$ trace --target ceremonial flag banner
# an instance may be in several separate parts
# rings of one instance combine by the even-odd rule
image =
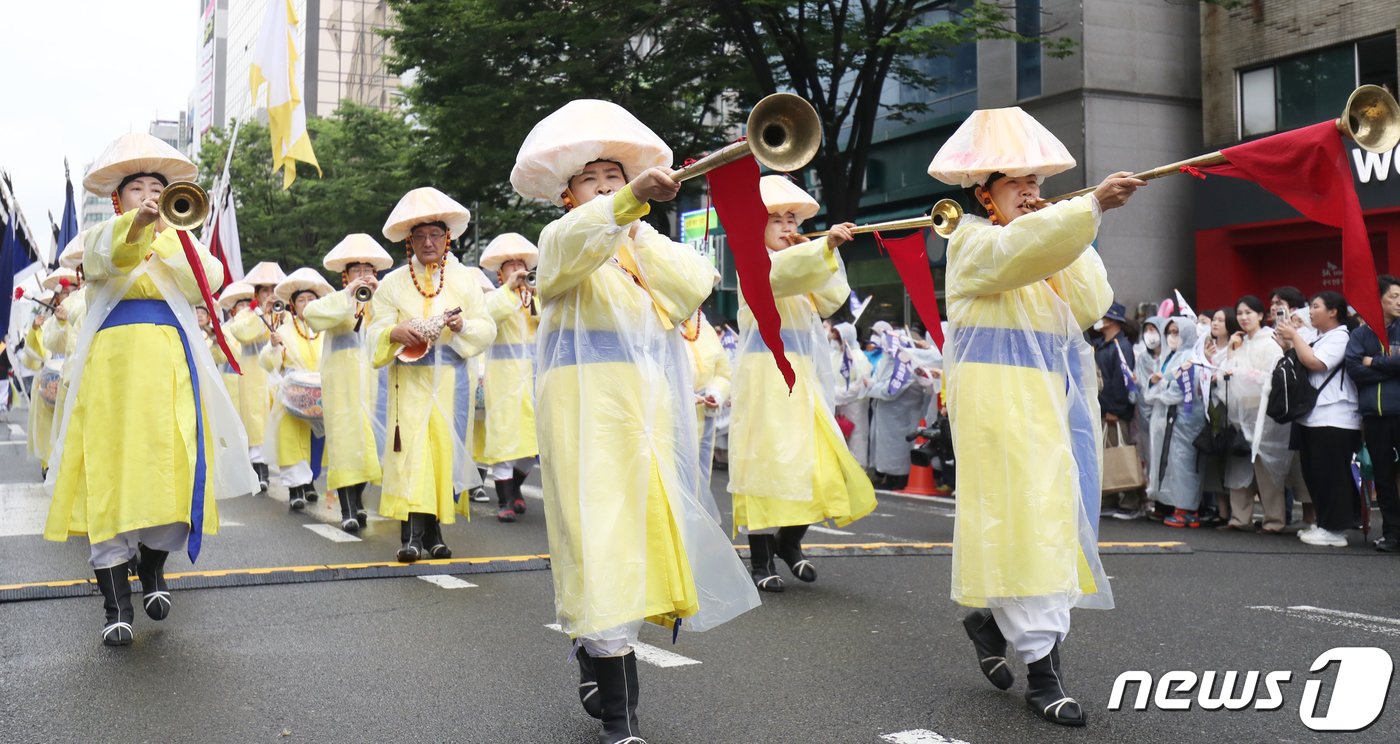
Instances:
[[[296,161],[312,164],[321,173],[306,127],[306,117],[298,82],[298,60],[300,56],[296,37],[298,22],[291,0],[270,0],[256,44],[250,70],[250,90],[254,105],[258,102],[258,91],[265,83],[268,92],[266,101],[271,139],[273,172],[283,168],[284,189],[289,188],[296,178]]]
[[[929,336],[941,352],[944,342],[941,319],[937,304],[933,278],[927,255],[925,230],[920,230],[905,237],[886,239],[876,231],[875,236],[882,250],[888,253],[910,297],[911,302],[927,330]]]
[[[58,256],[77,235],[79,230],[74,192],[68,165],[65,158],[65,204],[59,230],[57,249],[52,261],[57,262]]]
[[[14,296],[15,280],[16,276],[32,263],[27,250],[17,231],[18,219],[17,214],[7,214],[2,238],[0,238],[0,334],[7,333],[10,327],[11,311],[16,300]]]
[[[1202,168],[1205,172],[1250,180],[1265,188],[1314,221],[1342,229],[1342,247],[1343,291],[1347,299],[1372,329],[1385,328],[1377,291],[1377,274],[1366,229],[1341,136],[1332,120],[1221,150],[1229,162]],[[1387,344],[1387,334],[1380,332],[1378,336],[1383,344]]]

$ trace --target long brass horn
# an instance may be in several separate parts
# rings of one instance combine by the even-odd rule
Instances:
[[[938,213],[938,206],[945,201],[955,203],[950,200],[943,200],[936,204],[929,214],[916,217],[856,226],[850,230],[854,234],[860,234],[887,231],[896,231],[925,228],[933,225]],[[802,237],[815,238],[830,234],[830,229],[813,232],[804,233]]]
[[[820,148],[822,136],[820,120],[809,102],[797,95],[786,93],[776,93],[765,97],[753,108],[747,120],[745,140],[731,144],[671,173],[671,177],[677,181],[685,181],[697,177],[752,153],[757,161],[775,171],[786,172],[798,170],[810,162]]]
[[[1379,86],[1367,84],[1356,88],[1349,97],[1341,116],[1335,120],[1335,126],[1340,133],[1356,142],[1359,147],[1370,152],[1380,153],[1395,149],[1400,143],[1400,105],[1387,90]],[[1183,172],[1187,169],[1205,167],[1227,163],[1228,159],[1220,150],[1134,174],[1132,178],[1150,180]],[[932,216],[935,231],[941,236],[947,238],[956,230],[963,213],[961,206],[951,199],[944,199],[935,204]],[[1041,201],[1048,204],[1091,193],[1096,189],[1096,185]]]
[[[157,208],[161,221],[170,228],[188,231],[197,230],[205,221],[209,211],[209,199],[205,190],[196,183],[188,181],[177,181],[166,186],[159,198]]]

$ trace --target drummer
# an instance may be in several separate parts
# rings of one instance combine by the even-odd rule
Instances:
[[[533,357],[536,331],[539,323],[538,304],[534,292],[527,284],[527,272],[535,268],[540,253],[535,245],[519,233],[505,233],[494,238],[483,252],[479,262],[483,270],[496,273],[500,287],[486,295],[486,306],[497,326],[496,338],[485,354],[486,434],[481,462],[489,465],[489,475],[494,484],[498,501],[498,521],[512,523],[527,510],[521,487],[532,468],[538,452],[535,429]]]
[[[385,276],[374,296],[369,340],[375,367],[390,366],[387,436],[389,445],[383,455],[383,481],[379,511],[382,516],[402,522],[398,561],[413,562],[427,554],[434,558],[451,557],[439,525],[454,523],[456,495],[481,483],[465,444],[473,405],[467,359],[480,354],[495,335],[495,324],[486,312],[481,288],[449,250],[453,236],[462,234],[470,221],[470,211],[439,190],[424,186],[403,195],[382,228],[388,240],[407,244],[408,263]]]
[[[241,346],[235,353],[243,373],[238,379],[237,393],[233,398],[248,435],[250,459],[257,474],[261,491],[265,492],[269,484],[269,471],[263,451],[264,435],[267,417],[271,404],[268,376],[258,362],[259,351],[268,340],[272,329],[277,326],[284,314],[273,313],[273,288],[287,277],[275,262],[264,261],[257,264],[241,281],[253,287],[252,313],[236,313],[227,330]]]
[[[372,366],[365,341],[373,318],[371,303],[357,299],[357,293],[378,289],[377,272],[391,268],[394,261],[372,236],[362,233],[349,234],[327,254],[322,263],[326,270],[340,274],[343,289],[315,300],[305,308],[305,319],[312,329],[326,333],[322,378],[328,467],[327,488],[336,490],[340,505],[343,531],[354,533],[367,524],[367,513],[363,505],[363,494],[367,484],[380,482],[382,474],[374,427],[378,393],[378,373]]]
[[[269,342],[258,355],[264,369],[279,376],[280,380],[274,387],[278,394],[274,402],[264,438],[266,455],[277,465],[282,483],[289,491],[289,511],[302,511],[309,501],[315,501],[313,466],[319,471],[319,463],[313,464],[313,436],[320,437],[320,433],[313,430],[313,424],[321,424],[319,412],[301,410],[290,416],[285,400],[298,405],[298,397],[289,393],[312,382],[319,388],[323,338],[323,334],[314,330],[303,317],[308,304],[333,292],[329,284],[313,269],[301,267],[275,286],[274,295],[288,307],[289,319],[270,334]]]

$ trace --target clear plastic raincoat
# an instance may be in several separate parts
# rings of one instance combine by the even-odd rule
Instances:
[[[268,465],[280,469],[302,462],[310,462],[312,457],[312,436],[324,436],[324,425],[313,427],[307,420],[288,414],[282,401],[281,388],[290,372],[320,373],[325,334],[312,331],[304,320],[289,315],[288,320],[277,327],[283,346],[280,350],[267,343],[260,352],[258,359],[261,366],[270,373],[270,390],[274,399],[267,421],[264,439],[264,456]],[[319,464],[311,463],[312,472],[316,472]]]
[[[358,304],[347,290],[343,289],[310,302],[303,311],[311,328],[324,334],[322,350],[322,394],[326,440],[327,488],[331,490],[363,483],[378,483],[382,475],[378,442],[385,438],[375,428],[382,425],[375,415],[379,396],[378,371],[373,368],[369,347],[366,341],[372,323],[371,306]]]
[[[697,308],[713,287],[714,267],[688,247],[672,241],[638,219],[648,211],[626,188],[614,195],[597,197],[547,226],[539,238],[538,283],[541,311],[537,350],[536,407],[556,612],[566,633],[607,641],[627,639],[627,624],[643,619],[669,626],[682,617],[684,629],[707,630],[759,605],[756,588],[725,534],[700,500],[692,366],[677,326]]]
[[[430,271],[414,258],[410,258],[421,288],[415,287],[413,275],[406,264],[385,276],[374,295],[369,336],[375,367],[389,366],[389,390],[380,515],[394,520],[407,520],[410,513],[433,514],[445,525],[455,522],[455,496],[482,482],[465,444],[475,405],[467,360],[481,353],[494,337],[497,328],[486,311],[481,287],[453,255],[447,254],[443,266]],[[463,330],[455,333],[446,326],[425,357],[407,364],[395,358],[403,347],[389,340],[392,329],[406,320],[433,317],[453,308],[462,308]],[[438,286],[440,270],[447,272],[440,293],[431,298],[423,296]],[[470,502],[464,499],[460,509],[465,514]]]
[[[256,309],[251,306],[235,315],[223,328],[239,345],[231,349],[238,356],[237,360],[243,374],[235,377],[236,386],[231,394],[237,407],[251,446],[262,446],[267,419],[272,404],[267,370],[263,369],[258,360],[260,350],[270,337],[270,332]]]
[[[68,318],[63,324],[64,332],[56,342],[55,359],[61,359],[60,385],[51,420],[50,433],[50,448],[52,448],[62,423],[63,413],[72,374],[72,359],[76,352],[79,336],[87,310],[87,287],[83,286],[72,292],[62,305],[66,310]]]
[[[1249,458],[1232,456],[1226,462],[1225,485],[1230,488],[1248,488],[1257,476],[1263,488],[1282,489],[1288,475],[1293,453],[1289,449],[1290,425],[1277,423],[1264,410],[1271,385],[1273,369],[1284,351],[1273,338],[1273,329],[1261,326],[1252,336],[1248,336],[1239,348],[1230,352],[1225,366],[1231,377],[1224,384],[1227,388],[1230,422],[1241,429],[1254,450],[1253,463]]]
[[[1099,211],[1091,195],[1054,204],[1002,227],[966,214],[949,243],[947,277],[948,308],[947,399],[958,462],[958,510],[954,533],[952,599],[972,607],[1025,607],[1042,612],[1080,607],[1111,608],[1112,594],[1098,556],[1096,536],[1101,474],[1101,439],[1094,354],[1081,333],[1104,315],[1113,298],[1100,257],[1090,245],[1098,231]]]
[[[694,366],[694,389],[696,400],[697,429],[699,449],[700,495],[702,499],[709,499],[708,504],[713,506],[713,497],[710,490],[716,434],[716,420],[730,399],[732,371],[728,356],[722,346],[718,335],[702,313],[698,310],[695,315],[683,322],[681,329],[682,336],[687,340],[687,349]],[[713,396],[719,405],[713,409],[708,408],[702,400],[708,396]],[[718,509],[714,507],[711,514],[720,522]]]
[[[874,366],[873,382],[868,395],[872,412],[871,431],[869,441],[870,463],[878,473],[900,476],[907,475],[911,465],[911,444],[905,437],[913,432],[929,407],[931,395],[922,385],[916,384],[913,366],[933,366],[942,360],[931,354],[917,354],[904,337],[887,334],[877,339],[885,349]]]
[[[1165,319],[1161,326],[1163,343],[1162,356],[1151,371],[1162,375],[1156,384],[1150,384],[1151,372],[1139,382],[1144,403],[1152,408],[1150,419],[1152,444],[1148,472],[1147,495],[1154,501],[1192,512],[1199,508],[1204,461],[1194,447],[1195,438],[1204,427],[1207,402],[1201,399],[1197,376],[1208,373],[1194,366],[1196,333],[1195,320],[1178,317]],[[1179,328],[1181,344],[1176,351],[1166,348],[1170,324]]]
[[[539,317],[522,303],[521,295],[511,288],[502,287],[485,294],[486,309],[496,324],[496,337],[485,353],[485,400],[486,422],[480,463],[491,464],[533,457],[539,453],[536,435],[534,399],[534,346]],[[532,297],[531,303],[538,313],[538,302]]]
[[[860,350],[855,327],[847,322],[834,326],[841,338],[840,348],[832,348],[832,368],[836,370],[834,398],[837,414],[852,422],[853,428],[847,442],[852,455],[862,468],[869,467],[870,416],[868,395],[873,385],[873,368],[867,356]]]
[[[791,395],[755,325],[752,312],[742,300],[739,315],[740,355],[735,374],[729,467],[735,530],[806,525],[830,520],[840,527],[869,514],[876,506],[873,487],[862,468],[851,455],[835,419],[835,373],[831,365],[830,345],[820,319],[840,309],[851,295],[845,272],[835,250],[822,238],[771,253],[770,281],[782,324],[784,349],[797,375]]]

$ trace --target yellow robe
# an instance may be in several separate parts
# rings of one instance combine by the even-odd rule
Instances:
[[[93,544],[136,529],[190,521],[196,457],[196,410],[190,373],[178,331],[166,325],[132,324],[99,330],[91,342],[68,423],[44,537],[61,542],[71,534],[85,534]],[[151,273],[160,272],[171,280],[191,303],[201,301],[198,289],[174,229],[155,234],[153,226],[141,231],[134,242],[126,242],[136,212],[114,218],[110,242],[86,249],[83,266],[90,290],[95,293],[108,282],[127,283],[130,273],[145,261],[149,272],[134,280],[121,297],[125,300],[163,300]],[[217,534],[219,521],[213,484],[217,481],[213,426],[204,426],[207,473],[202,534]],[[209,285],[220,284],[224,275],[221,263],[195,242]],[[191,352],[200,354],[199,338],[193,338]]]
[[[486,408],[485,439],[479,460],[483,465],[533,457],[538,454],[535,425],[533,356],[538,317],[522,306],[520,297],[515,291],[502,287],[486,294],[486,309],[496,323],[497,335],[485,355],[485,388]]]
[[[703,631],[757,605],[756,591],[723,532],[699,503],[689,362],[675,326],[693,313],[713,287],[714,268],[686,246],[677,244],[637,220],[648,210],[625,188],[616,195],[596,198],[547,226],[539,238],[538,282],[541,311],[536,410],[556,612],[564,631],[574,636],[625,637],[618,627],[642,619],[665,625],[686,617],[685,627]]]
[[[262,446],[267,418],[271,405],[268,376],[257,360],[259,352],[270,336],[269,330],[255,310],[250,307],[236,314],[223,328],[238,345],[232,348],[243,374],[232,378],[233,385],[230,389],[230,395],[238,410],[248,437],[250,447]]]
[[[805,525],[829,520],[842,527],[872,512],[876,505],[873,486],[848,449],[834,418],[834,376],[830,366],[830,347],[820,320],[840,309],[850,296],[850,289],[835,253],[822,238],[771,254],[770,280],[781,321],[785,355],[797,375],[791,396],[770,352],[759,336],[752,311],[741,301],[739,320],[741,336],[730,431],[729,466],[735,530]]]
[[[732,371],[728,356],[723,347],[716,332],[701,313],[686,320],[681,326],[682,335],[687,338],[687,348],[694,367],[694,390],[696,398],[697,435],[699,446],[699,464],[702,487],[701,494],[708,495],[712,472],[716,420],[730,396]],[[704,405],[703,398],[707,396],[714,396],[719,406],[712,410]]]
[[[26,337],[26,347],[40,361],[33,382],[28,421],[28,453],[39,460],[42,468],[47,468],[51,445],[51,431],[54,407],[44,400],[44,387],[49,386],[57,394],[59,387],[56,380],[51,381],[52,351],[47,341],[56,340],[62,329],[58,325],[59,321],[53,316],[49,316],[40,328],[31,328]]]
[[[345,289],[310,302],[304,310],[308,325],[325,335],[322,369],[323,405],[326,436],[327,488],[336,489],[362,483],[379,482],[382,476],[379,454],[372,422],[378,396],[378,372],[372,369],[364,340],[372,323],[369,305],[360,306]],[[363,309],[359,332],[355,330],[357,309]]]
[[[259,362],[263,369],[269,372],[283,375],[294,370],[319,373],[321,369],[321,359],[324,334],[316,333],[310,340],[298,333],[297,326],[308,335],[313,335],[305,323],[290,318],[277,329],[284,346],[280,350],[267,343],[258,355]],[[310,462],[312,451],[311,442],[312,428],[310,423],[288,413],[280,400],[274,400],[268,424],[276,428],[276,466],[283,469],[301,462]]]
[[[50,449],[58,435],[63,417],[65,404],[71,381],[71,360],[77,349],[78,339],[87,311],[87,287],[80,287],[69,295],[61,305],[67,311],[68,320],[62,323],[63,332],[55,349],[55,357],[62,356],[63,360],[59,389],[53,410],[49,435]]]
[[[462,361],[481,353],[495,335],[495,324],[487,314],[480,285],[451,254],[443,267],[430,271],[411,258],[421,289],[430,292],[437,288],[440,270],[447,273],[441,292],[429,299],[416,289],[408,265],[389,273],[380,283],[372,302],[373,321],[369,336],[375,367],[390,365],[389,394],[380,514],[391,519],[406,520],[410,513],[434,514],[444,524],[454,523],[454,497],[457,485],[468,477],[458,469],[470,467],[463,437],[456,434],[458,371],[467,367]],[[453,308],[462,308],[463,331],[455,333],[445,326],[429,355],[417,364],[405,364],[395,359],[402,346],[390,341],[390,333],[397,324],[415,318],[428,318]],[[462,401],[468,418],[475,405],[472,401]],[[471,431],[469,417],[463,433]],[[461,504],[464,515],[470,502]],[[469,390],[470,380],[462,381]]]
[[[1096,530],[1101,466],[1096,365],[1081,332],[1102,316],[1112,302],[1112,291],[1098,253],[1091,247],[1099,219],[1092,195],[1058,203],[1001,227],[976,217],[966,216],[950,240],[947,279],[949,330],[945,360],[947,399],[958,462],[958,511],[955,524],[952,587],[953,600],[970,607],[1011,606],[1034,596],[1038,607],[1112,607],[1112,597],[1097,554]]]

